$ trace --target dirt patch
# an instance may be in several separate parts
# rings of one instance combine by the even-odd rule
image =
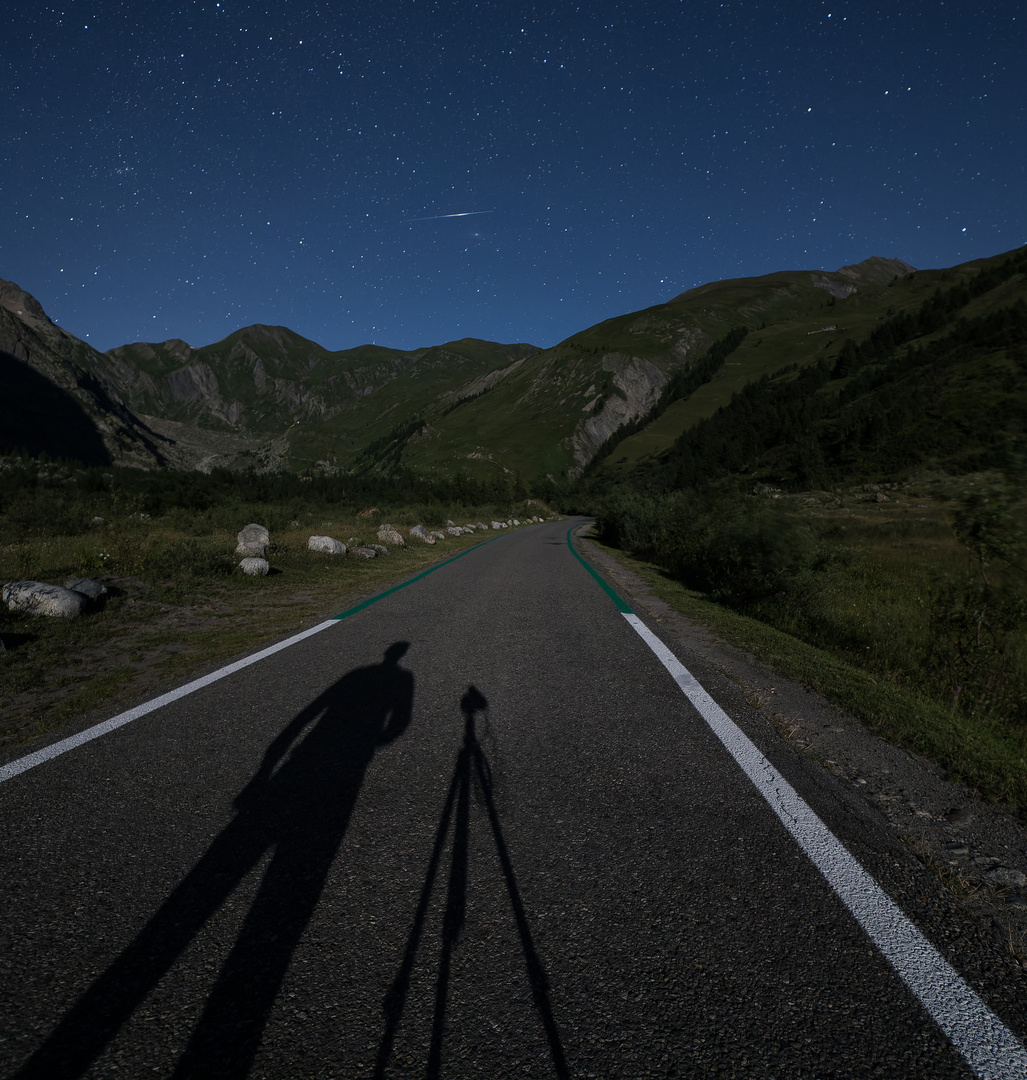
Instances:
[[[31,683],[19,692],[0,694],[0,753],[52,732],[80,712],[85,723],[92,722],[97,707],[107,714],[167,688],[170,678],[201,671],[218,658],[243,652],[314,620],[326,607],[325,599],[315,600],[305,588],[277,598],[272,610],[261,596],[223,589],[219,595],[186,596],[177,602],[149,599],[154,589],[142,581],[121,578],[108,581],[116,592],[104,612],[81,619],[78,625],[50,625],[36,619],[18,624],[18,633],[12,633],[9,620],[2,635],[10,644],[3,665],[31,665]]]

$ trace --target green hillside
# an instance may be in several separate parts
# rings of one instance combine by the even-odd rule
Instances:
[[[754,384],[788,382],[810,367],[833,372],[848,342],[864,342],[886,323],[918,312],[937,290],[969,283],[1005,256],[947,270],[917,271],[898,260],[875,257],[837,271],[792,271],[705,284],[658,305],[603,321],[547,350],[469,339],[408,351],[369,345],[333,352],[281,326],[248,326],[213,344],[195,348],[176,338],[159,344],[133,343],[100,355],[87,350],[80,359],[98,380],[160,434],[174,458],[198,467],[254,467],[261,471],[450,474],[489,479],[516,476],[527,482],[545,478],[562,487],[590,473],[612,483],[661,466],[683,434],[707,422]],[[1010,275],[966,301],[965,317],[1013,302],[1023,289]],[[831,396],[842,384],[831,378],[832,388],[814,393]]]
[[[195,349],[178,339],[156,344],[138,343],[111,350],[101,361],[102,373],[136,412],[215,431],[280,440],[275,459],[298,472],[320,463],[328,468],[357,467],[362,450],[411,418],[476,390],[475,382],[538,350],[526,344],[504,345],[470,338],[412,352],[371,345],[331,352],[283,327],[256,325],[242,329],[214,344]]]
[[[700,388],[673,403],[643,431],[622,442],[571,496],[576,507],[596,513],[603,540],[646,561],[656,591],[668,591],[687,613],[699,609],[744,648],[864,719],[874,731],[942,764],[954,778],[997,800],[1027,807],[1027,488],[1027,248],[943,271],[919,272],[885,286],[883,295],[838,297],[831,307],[833,330],[819,333],[809,312],[751,329]]]
[[[761,345],[735,367],[736,356],[724,368],[735,379],[716,388],[730,397],[729,385],[741,386],[780,364],[779,356],[794,354],[793,342],[800,338],[811,363],[823,353],[824,339],[807,336],[835,319],[835,307],[846,303],[846,323],[854,328],[870,325],[885,306],[892,281],[913,269],[895,260],[877,258],[831,273],[789,272],[709,284],[686,292],[668,302],[601,322],[534,356],[483,395],[444,413],[425,414],[426,425],[393,449],[391,461],[415,470],[444,471],[456,468],[478,476],[505,469],[527,478],[547,476],[560,483],[576,477],[642,422],[652,420],[644,435],[634,435],[608,456],[632,461],[667,448],[683,427],[677,415],[688,408],[688,402],[670,403],[667,395],[676,377],[693,370],[713,343],[741,326],[763,327]],[[705,386],[689,399],[701,409]],[[713,412],[720,402],[704,406]]]
[[[665,450],[694,416],[711,414],[736,389],[787,362],[813,362],[837,344],[835,331],[820,332],[844,307],[846,333],[857,334],[876,320],[894,279],[912,269],[898,261],[875,258],[833,273],[788,272],[708,284],[653,307],[606,320],[547,350],[468,339],[408,352],[369,345],[333,353],[283,327],[249,326],[212,345],[194,348],[181,341],[123,346],[107,353],[100,374],[137,413],[210,431],[268,440],[263,452],[239,448],[239,460],[265,468],[324,471],[458,473],[480,478],[516,475],[527,480],[546,476],[559,485],[578,477],[618,441],[646,423],[649,427],[623,444],[615,459],[627,465]],[[710,383],[681,401],[680,378],[695,367],[713,344],[743,325],[755,331]]]
[[[613,451],[602,473],[607,479],[668,486],[695,485],[741,471],[777,484],[801,487],[820,486],[858,477],[875,478],[917,465],[958,472],[999,466],[1020,448],[1027,429],[1027,250],[1020,250],[945,271],[919,273],[890,287],[884,309],[880,300],[844,312],[833,331],[810,332],[808,319],[795,319],[748,335],[712,380]],[[769,330],[778,330],[778,340],[765,360]],[[823,336],[824,345],[810,347],[809,339]],[[795,348],[783,352],[779,343],[790,339]]]
[[[431,418],[443,416],[466,398],[476,398],[494,380],[538,350],[527,344],[501,345],[476,339],[464,339],[414,353],[397,353],[388,366],[364,364],[347,368],[344,377],[359,393],[349,408],[340,408],[324,421],[298,422],[288,433],[290,460],[304,469],[321,460],[333,468],[352,470],[392,469],[410,464],[402,458],[409,439],[429,438]],[[355,350],[330,355],[348,362]]]
[[[675,402],[643,429],[627,438],[608,454],[601,468],[612,478],[625,476],[639,463],[655,459],[667,451],[682,432],[714,414],[749,384],[792,365],[803,367],[821,362],[834,363],[846,339],[859,340],[869,335],[880,322],[899,312],[918,309],[934,290],[954,281],[953,274],[971,275],[978,262],[954,270],[920,271],[897,276],[888,260],[872,259],[847,270],[862,273],[864,282],[838,275],[804,275],[806,282],[795,281],[800,275],[780,275],[703,287],[678,299],[713,293],[722,301],[736,300],[747,315],[751,332],[712,380],[684,400]],[[751,302],[756,283],[792,277],[791,296],[774,304],[766,318]],[[844,297],[809,283],[808,292],[804,287],[813,278],[835,285],[857,284],[855,291]]]

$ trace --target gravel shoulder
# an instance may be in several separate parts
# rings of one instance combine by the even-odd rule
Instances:
[[[987,802],[965,787],[949,782],[935,763],[883,741],[856,718],[800,684],[783,677],[747,653],[727,643],[653,593],[645,581],[614,554],[587,540],[579,540],[580,549],[640,615],[647,618],[675,651],[701,653],[713,668],[739,687],[747,704],[767,720],[767,727],[790,752],[831,773],[859,798],[895,839],[911,851],[959,905],[965,918],[986,932],[1006,961],[1012,956],[1027,973],[1027,830],[1013,813]]]

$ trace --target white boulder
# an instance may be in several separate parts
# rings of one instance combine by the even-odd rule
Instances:
[[[106,585],[94,579],[84,578],[65,579],[64,588],[80,594],[85,598],[85,606],[87,610],[99,610],[105,605],[108,595],[108,590]]]
[[[2,599],[9,610],[52,617],[74,618],[81,615],[88,602],[87,597],[82,593],[55,585],[32,581],[6,583],[2,590]]]
[[[239,565],[239,570],[244,573],[251,576],[265,576],[269,573],[270,567],[266,559],[251,556],[242,559]]]
[[[404,546],[405,542],[403,538],[397,530],[390,524],[382,524],[379,528],[377,534],[378,540],[383,544],[393,546]]]
[[[251,523],[244,527],[237,535],[238,544],[236,550],[236,554],[246,557],[251,557],[263,558],[270,543],[270,537],[267,528],[259,524]]]
[[[342,542],[326,536],[311,536],[308,540],[308,549],[313,552],[331,555],[345,555],[347,552],[347,546]]]

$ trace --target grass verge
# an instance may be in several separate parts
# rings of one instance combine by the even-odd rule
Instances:
[[[0,638],[8,650],[0,655],[0,753],[9,753],[31,741],[53,734],[73,720],[113,714],[204,671],[330,617],[484,541],[502,535],[492,531],[451,537],[433,546],[415,542],[391,550],[388,556],[369,560],[312,554],[306,546],[310,529],[295,529],[276,535],[269,556],[273,571],[268,577],[249,577],[238,572],[180,573],[172,577],[153,573],[143,553],[143,573],[110,573],[97,569],[91,574],[112,589],[104,610],[70,620],[31,616],[0,609]],[[53,544],[47,556],[35,552],[40,580],[57,581],[82,572],[81,563]],[[163,528],[154,550],[175,551],[182,538]],[[224,553],[231,551],[235,539],[227,534],[209,542]],[[0,580],[12,579],[10,561],[0,568]]]
[[[738,613],[681,584],[659,568],[589,537],[592,543],[636,573],[651,592],[687,618],[706,627],[730,645],[743,649],[785,676],[799,682],[856,716],[872,731],[896,745],[924,755],[943,767],[951,779],[967,785],[985,798],[1023,811],[1027,806],[1027,738],[1010,730],[994,728],[941,706],[910,689],[864,671],[822,649],[813,646],[757,620]]]

